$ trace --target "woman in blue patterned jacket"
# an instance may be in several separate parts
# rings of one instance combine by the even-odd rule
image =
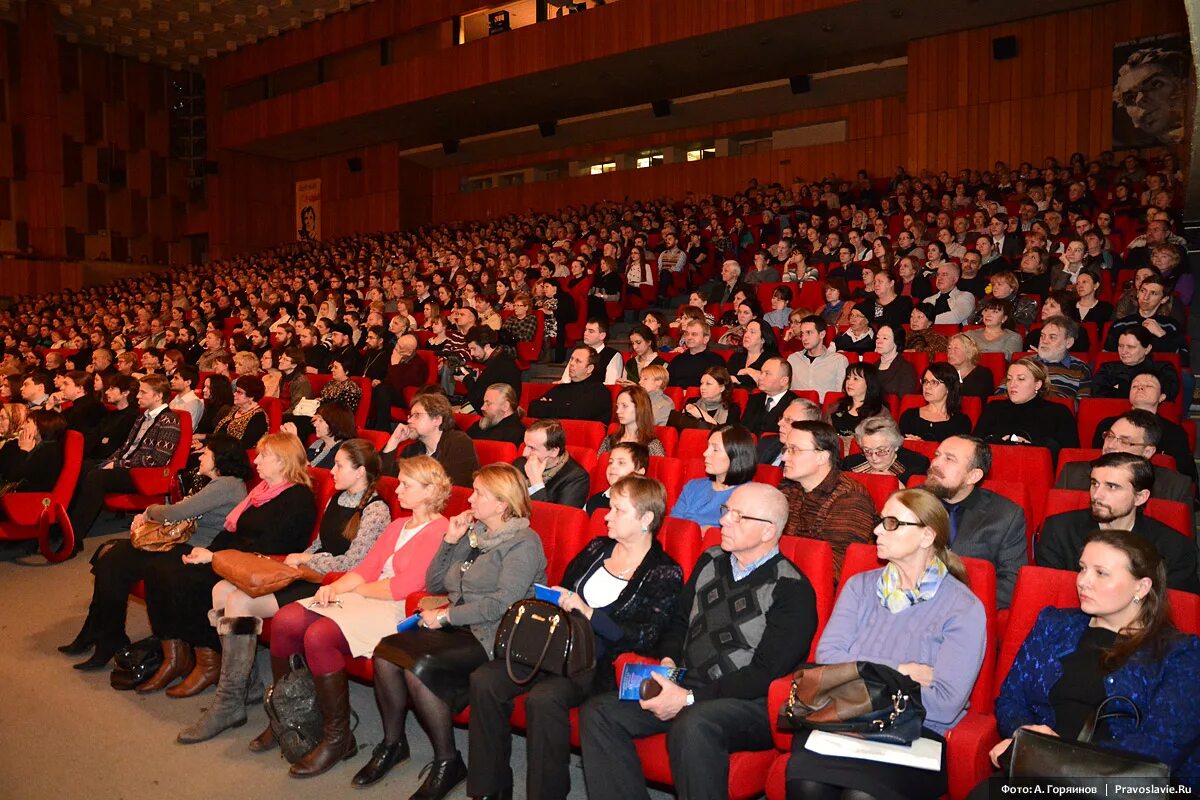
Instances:
[[[467,792],[471,797],[511,795],[513,779],[509,765],[511,731],[509,721],[515,699],[524,694],[527,719],[527,797],[545,800],[564,800],[569,792],[570,723],[569,710],[594,694],[616,689],[613,663],[622,652],[651,652],[674,611],[683,583],[683,571],[656,540],[667,507],[664,486],[656,480],[632,474],[616,482],[611,489],[611,506],[606,517],[608,535],[591,540],[565,568],[558,604],[566,611],[578,611],[590,620],[596,639],[597,661],[595,669],[570,678],[543,673],[526,685],[519,685],[510,678],[504,658],[479,667],[470,678],[470,755]],[[516,666],[513,671],[524,678],[525,667]]]
[[[1012,733],[1023,727],[1073,740],[1101,702],[1108,697],[1129,697],[1142,715],[1139,727],[1131,717],[1112,718],[1098,723],[1093,743],[1149,757],[1169,765],[1174,780],[1195,787],[1200,785],[1200,694],[1195,691],[1196,676],[1200,674],[1200,638],[1180,633],[1170,621],[1165,567],[1155,548],[1140,538],[1118,530],[1094,531],[1081,555],[1077,584],[1081,609],[1045,608],[1021,648],[1004,683],[995,707],[998,727],[1005,739],[990,752],[993,765],[1006,764]],[[1129,711],[1127,702],[1114,701],[1104,711]]]

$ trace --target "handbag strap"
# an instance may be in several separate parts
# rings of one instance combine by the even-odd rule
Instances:
[[[561,620],[561,616],[557,613],[552,621],[546,635],[542,650],[535,663],[530,669],[529,673],[522,679],[517,677],[514,671],[512,660],[512,644],[515,633],[525,612],[526,606],[522,605],[518,610],[514,623],[509,630],[505,648],[505,656],[506,670],[510,679],[520,687],[530,683],[540,670],[546,656],[555,631]]]
[[[1135,727],[1141,727],[1141,717],[1139,708],[1133,700],[1125,696],[1115,695],[1104,699],[1097,707],[1093,715],[1086,720],[1077,738],[1078,742],[1091,743],[1096,728],[1100,721],[1108,719],[1123,718],[1132,718],[1135,722]],[[1107,705],[1116,701],[1124,701],[1132,710],[1132,714],[1128,711],[1118,711],[1107,713],[1102,713]]]

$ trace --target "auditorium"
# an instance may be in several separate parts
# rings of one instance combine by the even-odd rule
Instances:
[[[1190,313],[1200,268],[1200,5],[1187,0],[0,0],[0,602],[3,606],[0,796],[16,800],[370,796],[419,800],[984,800],[1022,793],[1187,794],[1200,788],[1200,577],[1196,375],[1189,358],[1200,324]]]

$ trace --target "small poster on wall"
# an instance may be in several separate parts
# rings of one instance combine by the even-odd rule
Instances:
[[[321,237],[321,179],[311,179],[296,182],[295,189],[295,207],[297,234],[297,239],[301,241],[319,241]]]
[[[1114,46],[1113,133],[1113,149],[1125,149],[1177,144],[1183,140],[1190,70],[1187,38],[1181,34],[1170,34],[1119,43]]]

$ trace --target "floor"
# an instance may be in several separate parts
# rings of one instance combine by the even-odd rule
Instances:
[[[175,743],[176,732],[193,722],[214,695],[211,689],[196,698],[176,700],[161,694],[145,696],[110,689],[107,671],[86,673],[70,669],[82,657],[64,657],[54,647],[70,640],[81,625],[92,588],[88,558],[107,537],[120,534],[123,522],[106,518],[93,530],[108,534],[88,538],[84,555],[53,567],[38,556],[0,562],[0,638],[0,670],[4,685],[0,716],[4,745],[0,749],[0,798],[7,800],[56,800],[79,797],[128,800],[211,800],[224,797],[285,796],[292,800],[324,800],[348,792],[352,774],[368,760],[370,749],[381,740],[381,726],[370,686],[351,683],[351,702],[360,719],[356,735],[362,749],[356,757],[321,776],[307,780],[291,779],[279,753],[252,754],[245,745],[266,726],[261,705],[248,708],[248,724],[205,743],[187,746]],[[404,798],[419,786],[418,772],[432,757],[427,741],[411,715],[408,730],[414,756],[362,796]],[[131,601],[128,632],[135,640],[149,633],[143,605]],[[517,797],[523,796],[524,738],[514,736],[512,763],[518,779]],[[578,756],[572,756],[572,800],[585,798]],[[460,751],[467,753],[467,731],[456,731]],[[269,673],[266,649],[259,648],[259,667]],[[465,798],[465,783],[450,797]]]

